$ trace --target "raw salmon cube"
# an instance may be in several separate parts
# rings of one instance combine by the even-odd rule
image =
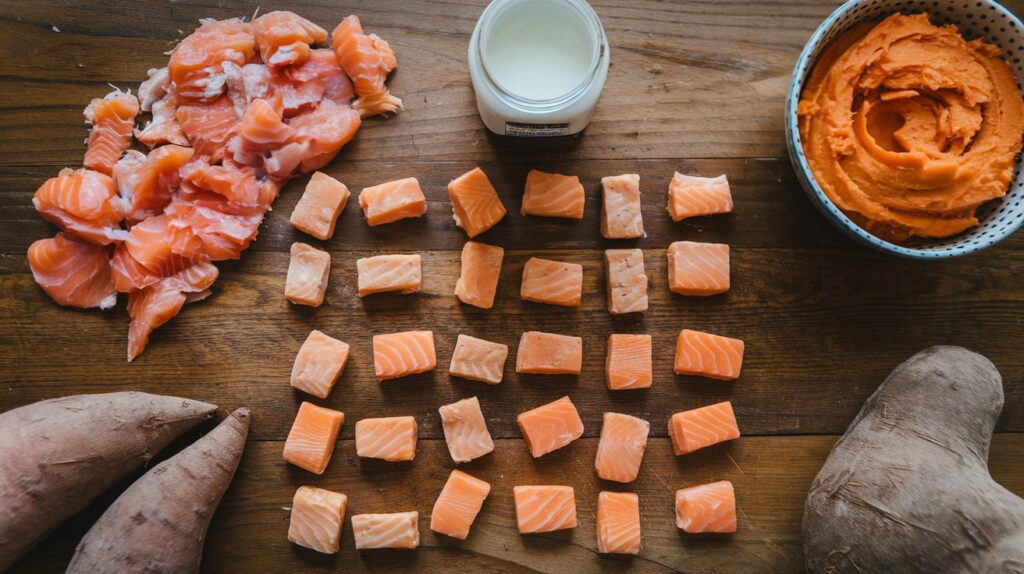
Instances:
[[[317,170],[312,176],[290,217],[290,222],[295,228],[321,240],[326,240],[332,238],[335,228],[337,219],[345,207],[350,196],[348,188],[341,182]]]
[[[713,178],[689,176],[676,172],[669,185],[668,192],[668,204],[667,208],[673,221],[679,221],[685,218],[722,213],[730,213],[733,209],[733,202],[727,177],[723,175]]]
[[[652,339],[650,335],[613,334],[609,336],[605,370],[607,385],[610,390],[620,390],[649,388],[652,383]]]
[[[302,402],[284,445],[283,457],[285,461],[316,474],[322,474],[330,461],[339,431],[344,421],[344,414],[338,411],[314,405],[308,402]]]
[[[467,241],[463,248],[461,256],[461,274],[456,283],[455,295],[464,303],[489,310],[493,305],[503,259],[504,248],[493,246],[471,241]]]
[[[448,448],[453,460],[458,463],[467,462],[487,454],[493,451],[494,445],[484,419],[478,399],[474,396],[439,408],[445,438]]]
[[[288,539],[292,543],[323,553],[333,554],[339,552],[340,540],[348,500],[347,495],[311,486],[300,486],[294,496],[291,510]]]
[[[500,221],[506,215],[506,210],[493,186],[481,168],[477,167],[448,183],[449,197],[453,207],[453,216],[457,225],[465,230],[469,237],[474,237],[488,230]]]
[[[421,255],[383,255],[357,259],[357,272],[358,296],[363,297],[377,293],[392,291],[397,291],[403,294],[408,294],[420,291],[422,286]]]
[[[620,314],[646,311],[648,307],[648,278],[645,272],[643,253],[641,249],[610,249],[605,251],[605,264],[607,279],[607,301],[609,313]]]
[[[290,383],[293,387],[322,399],[327,398],[346,364],[350,348],[348,344],[333,338],[317,330],[313,330],[309,335],[298,352],[292,369]]]
[[[608,239],[638,238],[644,236],[644,230],[641,209],[641,193],[639,187],[639,174],[625,174],[617,176],[609,176],[602,178],[602,186],[603,192],[601,216],[601,235]]]
[[[668,431],[672,441],[674,453],[680,456],[722,442],[738,438],[740,434],[730,401],[726,401],[692,410],[675,413],[670,419],[668,425]]]
[[[569,486],[532,485],[530,486],[514,486],[513,491],[518,527],[520,534],[542,533],[577,527],[576,507],[573,488]]]
[[[646,420],[620,413],[605,413],[595,463],[595,467],[599,477],[605,480],[627,483],[636,480],[646,446],[650,425]]]
[[[331,259],[329,253],[299,242],[292,244],[290,252],[290,262],[287,274],[285,290],[286,298],[293,303],[317,307],[323,303],[328,283]]]
[[[566,446],[580,437],[584,430],[582,422],[576,409],[568,396],[520,414],[517,418],[517,422],[533,458],[538,458],[548,453]]]
[[[740,375],[744,351],[744,341],[702,332],[683,329],[678,337],[675,358],[675,373],[682,375],[694,375],[721,380],[736,380]]]
[[[508,346],[503,344],[495,343],[460,334],[452,356],[449,374],[466,379],[494,384],[501,383],[504,367],[508,353]]]
[[[708,296],[726,292],[730,287],[730,267],[729,246],[725,244],[704,243],[682,241],[672,243],[667,250],[669,283],[671,291],[684,295]]]
[[[583,272],[582,266],[578,264],[560,262],[533,257],[528,260],[523,269],[521,289],[521,299],[528,301],[556,305],[576,307],[580,306],[582,294]]]
[[[432,331],[409,331],[373,336],[374,366],[377,380],[381,381],[432,371],[436,365],[436,358],[433,335]]]
[[[368,225],[373,226],[389,223],[405,218],[420,217],[426,213],[427,209],[426,199],[416,178],[406,178],[365,188],[361,192],[359,198],[360,205],[367,220]]]
[[[355,440],[358,457],[379,459],[390,461],[409,461],[415,458],[417,438],[417,426],[414,416],[400,416],[396,417],[362,419],[355,424]]]
[[[527,176],[521,211],[523,215],[580,219],[584,218],[585,198],[585,190],[577,176],[571,176],[547,173],[537,170],[531,170]]]
[[[517,353],[516,372],[530,374],[580,374],[582,366],[582,338],[573,336],[554,334],[535,331],[523,332]]]
[[[681,489],[676,492],[676,522],[678,528],[688,533],[734,533],[737,527],[735,494],[733,484],[727,480]]]
[[[603,491],[599,493],[597,517],[597,544],[599,553],[638,554],[641,546],[641,529],[638,497],[637,493]]]
[[[465,540],[473,523],[490,491],[490,484],[459,470],[453,470],[435,503],[431,516],[431,530],[461,540]]]
[[[419,512],[413,511],[387,514],[365,514],[355,515],[351,518],[356,550],[389,548],[414,549],[420,545],[420,537],[418,527]]]

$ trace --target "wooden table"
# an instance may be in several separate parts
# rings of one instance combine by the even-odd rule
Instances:
[[[110,84],[134,88],[198,18],[251,14],[259,2],[89,2],[47,2],[6,2],[0,21],[0,378],[0,411],[65,394],[136,390],[184,396],[255,411],[251,439],[233,486],[216,514],[207,541],[204,569],[212,573],[394,569],[485,571],[793,572],[802,570],[800,522],[805,492],[835,440],[888,371],[920,348],[944,342],[984,351],[1004,373],[1006,402],[990,457],[993,474],[1007,487],[1024,495],[1024,232],[983,253],[942,262],[905,261],[869,251],[845,239],[816,213],[797,185],[784,149],[783,106],[792,64],[805,41],[835,5],[811,1],[596,2],[614,50],[611,72],[596,117],[584,136],[571,142],[508,142],[489,136],[477,117],[466,64],[466,45],[483,0],[275,3],[329,27],[351,11],[394,46],[401,66],[390,84],[408,108],[396,118],[370,120],[326,171],[355,189],[403,176],[418,176],[431,204],[426,218],[370,229],[352,204],[341,217],[335,237],[323,245],[334,257],[326,305],[318,309],[290,306],[282,296],[290,243],[309,240],[287,223],[306,178],[288,184],[252,247],[239,262],[225,262],[213,296],[158,330],[144,355],[125,364],[126,312],[75,312],[55,306],[33,282],[24,256],[29,243],[54,231],[35,214],[30,199],[36,187],[62,167],[81,165],[85,132],[80,110]],[[313,327],[351,343],[351,362],[331,397],[321,403],[344,411],[348,420],[328,471],[319,478],[282,462],[282,444],[302,396],[287,385],[293,356]],[[598,483],[592,467],[602,414],[607,411],[631,413],[652,421],[652,433],[640,478],[628,487],[640,493],[644,549],[635,559],[596,555],[594,529]],[[351,512],[420,511],[423,542],[418,552],[354,552],[351,528],[346,526],[339,555],[325,556],[291,546],[286,539],[291,495],[304,483],[348,493]],[[651,284],[651,310],[639,317],[612,317],[605,311],[601,249],[616,245],[598,235],[600,176],[638,171],[644,188],[645,252]],[[443,442],[437,406],[478,395],[496,443],[496,452],[463,467],[493,484],[492,494],[465,543],[432,534],[427,525],[432,504],[453,465]],[[497,302],[491,311],[460,305],[452,295],[464,235],[452,222],[444,184],[475,165],[484,167],[511,213],[482,239],[508,250]],[[585,338],[584,372],[579,378],[507,375],[498,387],[450,379],[445,368],[457,333],[467,333],[516,346],[520,332],[532,329],[579,334]],[[714,298],[684,298],[668,293],[664,250],[671,240],[727,241],[732,247],[732,291]],[[748,342],[743,377],[735,384],[673,376],[671,349],[683,326],[739,337]],[[683,537],[673,524],[674,489],[715,479],[734,481],[740,510],[739,531],[730,537]],[[528,482],[574,485],[581,526],[555,535],[520,537],[515,529],[510,487]],[[725,399],[733,401],[744,436],[735,442],[679,458],[672,456],[665,425],[670,413]],[[522,218],[517,212],[525,175],[531,166],[580,175],[589,192],[584,222]],[[440,365],[434,373],[380,384],[373,379],[370,337],[379,333],[412,328],[434,329]],[[585,439],[539,460],[530,460],[515,424],[515,414],[567,394],[577,403],[586,427]],[[664,209],[664,190],[674,170],[701,175],[729,174],[737,204],[735,214],[671,223]],[[585,267],[584,305],[576,311],[524,302],[517,296],[523,262],[538,253]],[[358,460],[352,443],[354,422],[367,416],[416,415],[420,434],[417,460],[409,465]],[[654,334],[655,384],[650,390],[612,394],[603,385],[605,338],[614,331]],[[355,259],[391,251],[423,254],[425,291],[415,296],[356,297]],[[18,572],[62,572],[79,538],[117,493],[112,493],[64,526],[21,562]]]

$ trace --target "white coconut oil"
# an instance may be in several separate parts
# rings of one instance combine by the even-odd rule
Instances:
[[[471,38],[469,53],[470,69],[481,117],[488,128],[497,134],[538,137],[578,134],[589,123],[607,75],[609,50],[601,23],[593,9],[584,0],[495,0],[483,12]]]

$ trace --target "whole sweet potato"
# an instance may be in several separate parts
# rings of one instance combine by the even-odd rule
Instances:
[[[29,549],[60,523],[83,509],[98,496],[148,461],[170,442],[214,413],[215,405],[185,399],[134,392],[72,396],[35,403],[0,414],[0,571],[6,570]]]
[[[244,448],[250,420],[248,409],[238,409],[212,431],[178,454],[156,466],[128,488],[97,521],[79,544],[66,572],[89,574],[118,573],[176,574],[198,572],[206,533],[213,514],[233,477]]]
[[[1024,500],[997,484],[988,473],[987,460],[993,428],[1003,405],[1002,381],[998,371],[985,357],[958,347],[934,347],[922,351],[895,369],[868,401],[834,448],[812,486],[804,509],[803,532],[807,569],[815,573],[916,572],[1024,572]]]

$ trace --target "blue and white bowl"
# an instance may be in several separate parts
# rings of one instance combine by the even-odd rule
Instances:
[[[927,13],[934,25],[955,24],[963,36],[969,40],[979,38],[999,47],[1014,73],[1019,87],[1024,83],[1024,25],[1019,18],[996,1],[934,0],[849,0],[832,13],[815,31],[801,53],[795,67],[788,92],[786,107],[786,136],[789,155],[800,183],[815,206],[843,232],[862,243],[885,252],[916,259],[933,259],[959,256],[982,250],[999,242],[1024,224],[1024,180],[1021,155],[1017,159],[1017,167],[1007,195],[979,213],[980,225],[959,235],[910,247],[898,245],[878,238],[857,225],[829,199],[813,177],[802,148],[798,126],[797,108],[804,83],[818,58],[832,41],[852,27],[865,21],[878,22],[894,13]]]

